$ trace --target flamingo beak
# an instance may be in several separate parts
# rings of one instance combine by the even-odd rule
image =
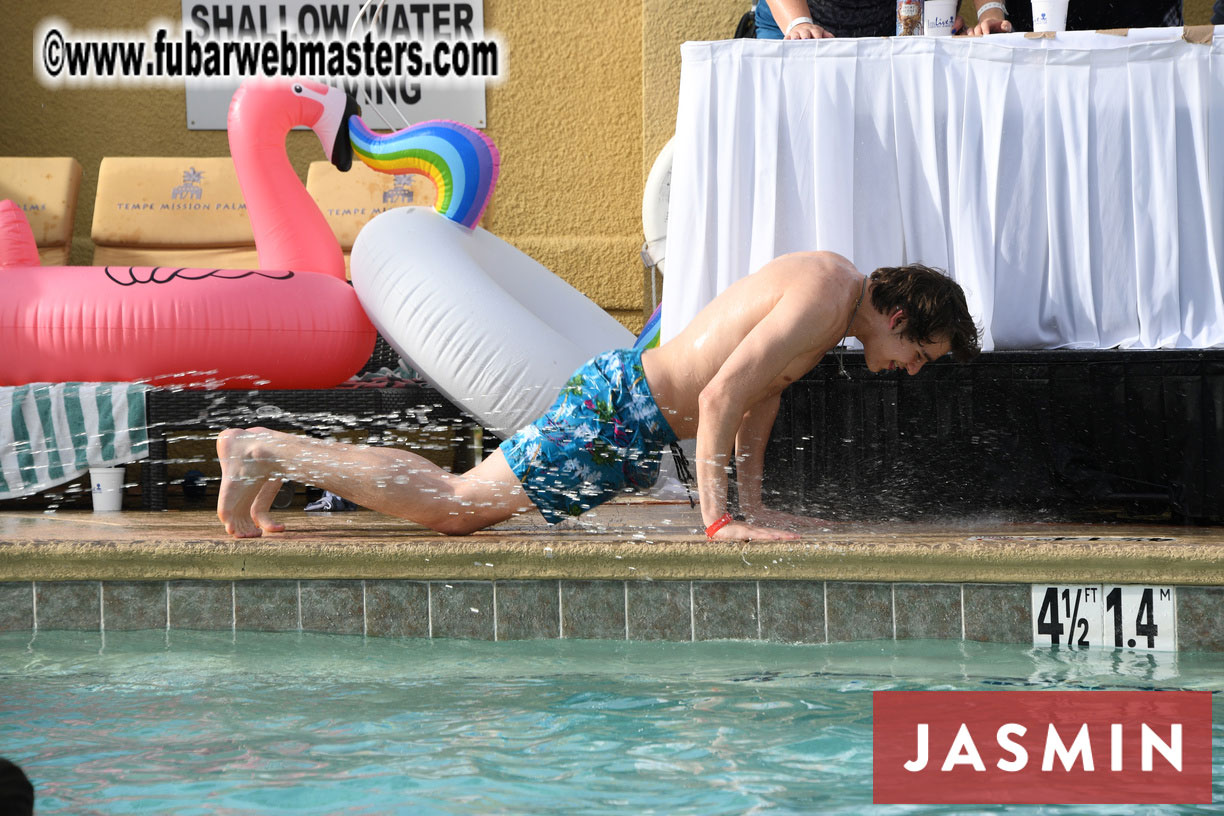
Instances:
[[[354,97],[346,93],[346,100],[344,113],[341,119],[342,126],[337,129],[334,142],[330,154],[330,160],[334,166],[342,172],[346,172],[351,168],[353,155],[348,126],[351,117],[360,115],[360,107]]]

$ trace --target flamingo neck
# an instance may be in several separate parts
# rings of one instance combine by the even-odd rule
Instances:
[[[41,262],[33,232],[23,211],[12,200],[0,200],[0,268],[39,266]]]
[[[340,245],[319,208],[307,191],[289,161],[285,148],[288,129],[249,127],[230,131],[231,152],[250,218],[261,268],[316,272],[346,280],[345,267]]]

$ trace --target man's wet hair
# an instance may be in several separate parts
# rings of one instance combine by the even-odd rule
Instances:
[[[929,344],[945,338],[950,342],[952,356],[959,362],[968,362],[981,352],[978,328],[969,312],[962,287],[942,271],[920,264],[880,268],[871,273],[872,288],[871,299],[873,307],[887,316],[899,308],[904,311],[905,319],[900,335],[906,339]]]

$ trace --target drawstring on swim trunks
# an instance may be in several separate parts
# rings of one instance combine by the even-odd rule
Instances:
[[[695,508],[695,502],[692,491],[692,487],[694,483],[692,472],[686,456],[682,448],[678,442],[671,442],[670,447],[678,476],[684,484],[691,508]]]

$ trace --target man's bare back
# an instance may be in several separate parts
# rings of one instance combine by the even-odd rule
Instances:
[[[859,293],[863,277],[847,259],[832,253],[797,253],[782,257],[731,285],[706,306],[678,335],[644,356],[643,362],[651,390],[679,438],[696,438],[700,416],[699,399],[703,390],[719,375],[744,382],[761,383],[762,376],[742,377],[744,366],[759,367],[776,374],[765,386],[752,389],[742,397],[751,404],[791,383],[812,369],[842,338]],[[745,341],[771,314],[779,323],[774,335],[794,331],[784,342],[773,342],[773,335],[741,348]],[[738,365],[723,371],[728,361]]]
[[[901,370],[914,374],[926,363],[956,347],[960,357],[975,354],[977,336],[959,287],[936,271],[917,266],[877,270],[869,281],[846,259],[830,252],[784,255],[723,291],[677,336],[640,357],[649,394],[676,438],[697,440],[697,479],[707,536],[727,539],[792,538],[815,520],[766,509],[760,499],[764,452],[784,388],[816,365],[824,354],[849,335],[861,340],[869,370]],[[529,495],[503,450],[534,426],[528,426],[474,469],[463,475],[449,474],[416,454],[393,449],[333,444],[260,429],[224,431],[217,439],[223,474],[218,513],[228,531],[240,538],[282,529],[267,512],[279,479],[288,478],[325,488],[369,508],[415,521],[447,534],[467,534],[543,504],[537,494]],[[938,293],[937,321],[931,324],[926,313],[915,315],[916,325],[945,327],[916,336],[907,326],[910,316],[895,300],[915,280]],[[735,452],[742,520],[724,513],[728,497],[727,471]],[[565,471],[565,460],[529,465]],[[616,434],[624,433],[621,419],[613,418]]]

